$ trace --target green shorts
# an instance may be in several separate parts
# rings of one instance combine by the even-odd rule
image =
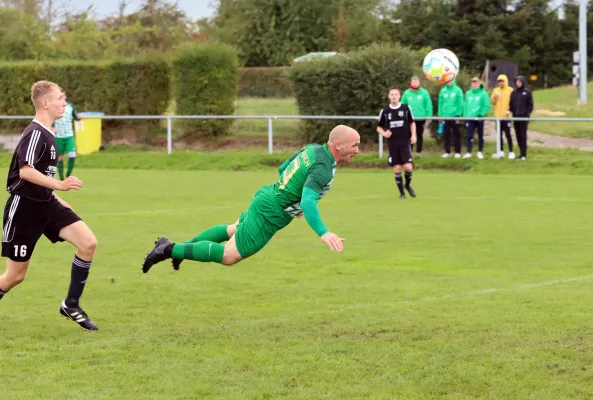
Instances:
[[[244,259],[256,253],[264,247],[275,234],[276,232],[285,227],[294,219],[286,213],[280,206],[274,196],[273,190],[273,186],[269,185],[262,188],[255,194],[247,211],[243,212],[240,216],[235,237],[238,252]]]
[[[58,155],[63,156],[61,155],[75,156],[76,150],[76,145],[74,136],[69,136],[71,137],[56,138],[57,145]]]

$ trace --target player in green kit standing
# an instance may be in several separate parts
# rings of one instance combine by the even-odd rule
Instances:
[[[249,207],[234,224],[213,226],[185,243],[174,243],[165,237],[158,238],[154,247],[146,257],[143,266],[143,272],[147,273],[154,264],[172,258],[174,268],[178,269],[182,260],[191,260],[203,262],[214,262],[226,265],[232,265],[260,251],[278,231],[284,228],[296,217],[304,216],[310,227],[332,251],[343,251],[343,239],[328,230],[321,219],[317,203],[331,188],[337,164],[343,162],[350,162],[355,155],[359,153],[360,136],[354,129],[340,124],[331,131],[327,144],[321,145],[314,144],[306,146],[283,163],[279,168],[280,178],[275,184],[262,187],[254,196]]]
[[[56,139],[58,154],[58,158],[57,169],[60,180],[64,180],[64,167],[63,162],[65,154],[68,156],[68,161],[66,177],[70,176],[75,165],[76,153],[76,146],[73,127],[73,121],[79,121],[80,119],[74,107],[71,103],[67,102],[66,109],[63,118],[59,119],[54,122],[54,126],[56,130]],[[63,90],[64,98],[67,99],[67,94]]]

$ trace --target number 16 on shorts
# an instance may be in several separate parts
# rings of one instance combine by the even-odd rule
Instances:
[[[27,245],[14,245],[14,257],[26,257],[27,255]]]

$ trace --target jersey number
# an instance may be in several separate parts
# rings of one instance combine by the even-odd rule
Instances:
[[[14,245],[14,255],[15,257],[19,257],[19,253],[20,253],[20,257],[26,257],[27,253],[27,246],[25,245],[17,246],[19,245]]]
[[[294,175],[300,166],[300,162],[298,157],[297,157],[288,165],[283,174],[281,182],[279,189],[284,189],[290,180]]]

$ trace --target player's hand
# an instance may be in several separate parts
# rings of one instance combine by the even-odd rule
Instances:
[[[411,137],[410,143],[413,144],[414,144],[418,141],[417,140],[416,136],[412,136],[414,137]]]
[[[304,214],[303,213],[299,213],[301,214],[295,215],[295,218],[303,218]]]
[[[82,187],[82,182],[80,179],[73,176],[70,176],[63,181],[59,181],[58,180],[59,184],[58,190],[64,191],[75,190],[80,190]]]
[[[321,236],[321,240],[328,245],[329,249],[332,251],[342,252],[344,250],[343,241],[345,240],[339,237],[336,234],[329,232]]]
[[[506,111],[505,114],[506,115],[510,115],[510,111]]]
[[[386,130],[385,133],[385,135],[383,135],[387,138],[390,138],[392,136],[392,132],[390,130]]]
[[[493,96],[494,99],[498,99],[499,97],[499,93],[495,93]]]
[[[430,127],[430,125],[432,121],[433,120],[427,120],[426,123],[427,128],[429,125]]]

